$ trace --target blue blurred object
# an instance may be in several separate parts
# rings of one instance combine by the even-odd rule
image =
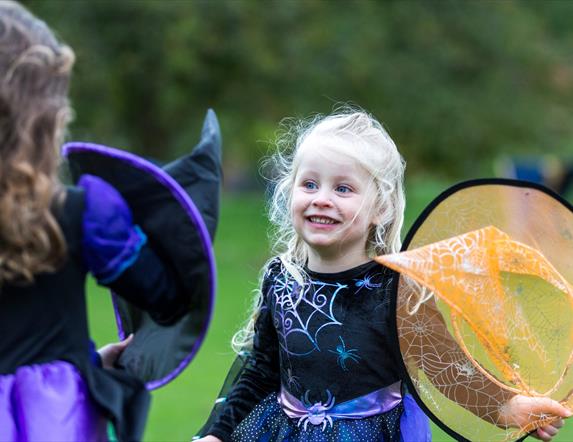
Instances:
[[[542,156],[509,157],[504,158],[496,164],[497,174],[503,177],[533,182],[544,185],[562,196],[566,195],[568,191],[572,189],[573,181],[573,162],[568,162],[552,155],[546,155]]]

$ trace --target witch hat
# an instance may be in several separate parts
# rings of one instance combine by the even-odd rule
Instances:
[[[221,182],[221,139],[220,130],[215,113],[210,109],[205,118],[200,141],[190,154],[161,167],[132,153],[93,143],[69,142],[63,148],[63,155],[67,158],[72,177],[76,183],[83,173],[98,176],[115,187],[121,194],[132,211],[134,221],[146,233],[150,246],[177,278],[176,283],[190,301],[189,312],[174,324],[167,326],[156,324],[148,314],[114,294],[113,299],[120,340],[134,332],[134,339],[122,354],[118,363],[131,374],[144,381],[149,389],[160,387],[175,378],[190,362],[196,354],[205,336],[213,312],[216,277],[212,244],[218,220]]]

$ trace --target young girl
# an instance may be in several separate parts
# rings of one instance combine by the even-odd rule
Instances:
[[[185,313],[189,301],[176,285],[176,280],[147,244],[145,234],[133,224],[129,207],[115,189],[100,179],[85,174],[80,180],[79,187],[65,188],[57,179],[58,151],[70,112],[67,94],[74,54],[70,48],[59,43],[46,25],[15,2],[0,1],[0,441],[83,441],[106,440],[106,420],[111,419],[120,440],[141,440],[150,397],[142,382],[118,370],[100,368],[93,360],[95,353],[89,340],[84,289],[87,270],[91,272],[96,279],[150,314],[157,322],[170,323]],[[128,341],[118,346],[101,349],[101,362],[107,368]]]
[[[202,441],[422,441],[431,439],[428,421],[411,397],[404,394],[398,370],[397,351],[391,337],[390,290],[393,273],[372,260],[373,256],[399,251],[404,208],[403,176],[404,163],[393,142],[378,122],[364,111],[350,111],[316,119],[298,130],[295,147],[290,155],[278,154],[279,175],[273,193],[270,217],[276,229],[275,249],[280,255],[270,260],[265,267],[260,295],[249,333],[236,336],[242,349],[253,349],[242,373],[203,435]],[[505,425],[520,425],[533,407],[526,397],[510,398],[499,421]],[[549,400],[543,406],[546,412],[567,417],[568,411],[558,403]],[[539,430],[538,436],[548,441],[562,424],[560,420]]]

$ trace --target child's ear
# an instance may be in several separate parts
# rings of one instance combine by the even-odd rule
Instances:
[[[382,219],[382,213],[375,213],[372,218],[371,220],[371,224],[372,226],[376,226],[380,224]]]

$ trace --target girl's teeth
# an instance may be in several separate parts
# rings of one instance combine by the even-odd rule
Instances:
[[[330,219],[326,218],[312,217],[310,219],[312,223],[329,224],[334,224],[334,221]]]

